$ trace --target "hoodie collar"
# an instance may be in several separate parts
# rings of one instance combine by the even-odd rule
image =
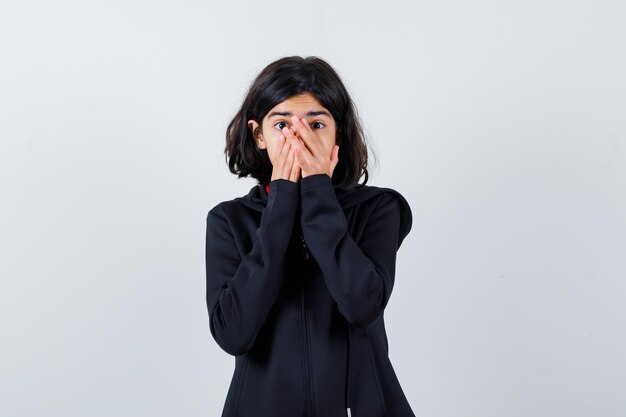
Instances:
[[[406,199],[397,191],[390,188],[366,185],[361,185],[345,188],[333,187],[339,203],[344,210],[368,200],[380,194],[385,192],[394,194],[399,200],[401,204],[401,217],[398,248],[412,227],[412,213],[409,205]],[[259,212],[263,211],[267,204],[268,198],[268,191],[269,185],[265,184],[257,184],[251,188],[246,195],[233,199],[252,209]]]
[[[333,187],[336,195],[341,206],[345,209],[368,199],[379,193],[378,187],[370,186],[354,186],[347,188],[343,188]],[[251,188],[247,195],[234,199],[257,211],[262,211],[267,204],[269,191],[269,184],[258,184]]]

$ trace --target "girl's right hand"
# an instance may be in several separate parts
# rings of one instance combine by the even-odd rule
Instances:
[[[299,142],[295,139],[286,140],[284,133],[281,133],[280,142],[282,147],[277,150],[277,160],[273,167],[271,181],[278,179],[287,179],[293,182],[298,182],[301,174],[301,169],[299,165],[295,160],[295,152],[294,148]]]

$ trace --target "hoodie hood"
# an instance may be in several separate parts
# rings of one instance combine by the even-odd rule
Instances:
[[[400,229],[398,239],[398,248],[411,229],[412,225],[412,213],[409,204],[402,194],[395,190],[390,188],[366,185],[359,185],[346,188],[333,187],[338,200],[343,210],[345,210],[377,196],[382,193],[389,193],[394,195],[399,200],[401,207],[401,212]],[[267,204],[268,198],[268,194],[263,184],[257,184],[251,188],[248,194],[234,199],[244,205],[259,212],[263,211]]]

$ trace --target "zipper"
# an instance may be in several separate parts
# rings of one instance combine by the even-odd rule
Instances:
[[[305,408],[307,417],[314,417],[313,390],[311,378],[310,361],[310,350],[309,335],[306,310],[305,298],[304,281],[301,286],[301,313],[302,325],[304,336],[304,356],[303,360],[304,366],[304,377],[305,399]]]
[[[309,259],[309,250],[306,244],[306,241],[302,233],[300,233],[300,237],[302,253],[303,260],[305,260],[305,261]]]

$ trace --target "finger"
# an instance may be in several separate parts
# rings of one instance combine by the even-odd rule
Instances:
[[[296,152],[297,159],[299,162],[301,167],[303,167],[310,168],[315,159],[311,153],[301,144],[297,145],[295,150]]]
[[[297,157],[295,151],[293,152],[294,158],[290,175],[290,179],[294,181],[298,181],[298,175],[300,171],[300,167],[297,161]]]
[[[284,129],[283,127],[283,132],[285,132],[285,136],[287,137],[287,141],[291,143],[293,148],[296,145],[302,148],[306,148],[305,144],[300,137],[296,136],[294,132],[292,132],[289,128],[285,127]]]
[[[292,148],[293,149],[298,146],[303,147],[304,143],[299,137],[292,133],[293,132],[288,131],[286,141],[290,143]]]
[[[291,147],[291,143],[289,142],[285,142],[282,148],[278,159],[277,166],[277,171],[282,172],[288,155]]]
[[[282,132],[285,136],[288,142],[289,141],[293,141],[298,139],[298,138],[292,130],[286,127],[285,126],[282,130]]]
[[[314,132],[307,120],[304,118],[299,119],[299,120],[304,129],[312,134],[314,134]]]
[[[317,136],[310,127],[304,118],[300,119],[296,116],[294,114],[291,118],[294,128],[309,150],[314,156],[322,152],[323,144]]]
[[[296,154],[299,158],[300,163],[302,167],[308,170],[314,166],[316,158],[305,145],[307,145],[301,140],[297,138],[297,142],[295,146]]]
[[[332,146],[329,146],[329,145],[323,138],[319,137],[311,127],[311,126],[305,118],[301,118],[301,123],[306,131],[308,131],[310,135],[316,139],[316,141],[315,142],[319,144],[319,152],[327,152],[327,148],[331,148],[331,154],[332,152]]]
[[[283,134],[281,132],[281,135],[279,139],[279,145],[274,151],[274,157],[275,161],[278,161],[280,157],[282,151],[286,142],[286,141]]]
[[[291,149],[288,153],[287,158],[284,165],[283,164],[282,173],[283,173],[282,178],[289,179],[293,167],[294,157],[294,151],[295,150]]]

